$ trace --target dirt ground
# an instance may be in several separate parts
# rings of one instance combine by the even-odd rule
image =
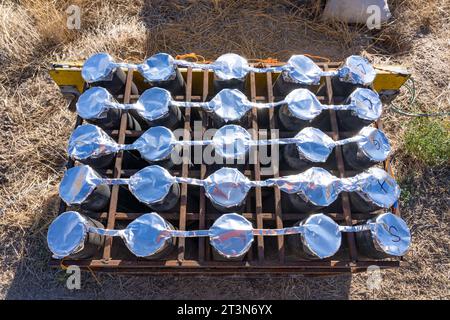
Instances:
[[[106,51],[118,59],[141,61],[148,55],[157,52],[176,54],[195,52],[211,60],[226,52],[234,52],[249,58],[277,58],[283,61],[292,54],[307,53],[339,61],[351,54],[361,54],[375,62],[400,63],[408,67],[416,81],[417,103],[408,107],[408,93],[405,89],[395,101],[398,106],[421,112],[448,112],[450,103],[450,0],[429,0],[425,7],[420,0],[401,0],[389,1],[394,18],[381,30],[369,30],[364,26],[355,26],[321,21],[321,1],[261,1],[231,0],[227,1],[55,0],[0,0],[0,278],[0,297],[6,299],[176,299],[450,299],[449,272],[449,161],[431,164],[409,152],[404,141],[411,118],[394,113],[386,106],[383,117],[386,132],[393,145],[393,165],[402,189],[401,205],[403,214],[412,231],[413,245],[406,257],[411,266],[402,269],[383,271],[380,290],[368,290],[366,274],[319,278],[271,278],[249,279],[218,277],[198,278],[131,276],[83,273],[81,290],[70,291],[64,287],[64,272],[49,269],[47,264],[50,257],[45,240],[48,225],[55,215],[58,207],[57,187],[62,176],[66,159],[66,143],[76,115],[68,111],[58,88],[47,75],[47,68],[51,61],[84,59],[94,52]],[[66,29],[66,8],[73,3],[82,9],[81,30]],[[437,118],[441,122],[448,128],[448,118]]]

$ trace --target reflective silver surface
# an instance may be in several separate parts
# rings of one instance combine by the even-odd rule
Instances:
[[[379,168],[373,167],[357,176],[360,191],[358,193],[365,199],[382,208],[389,208],[397,201],[400,195],[400,189],[394,178],[385,171]]]
[[[109,54],[105,53],[98,53],[93,55],[84,62],[81,73],[82,77],[85,81],[89,83],[96,82],[108,79],[112,74],[115,68],[114,62],[112,58]]]
[[[411,242],[411,236],[410,231],[404,220],[397,216],[391,213],[385,213],[380,215],[379,215],[374,219],[375,223],[371,229],[372,238],[377,249],[387,254],[394,256],[403,256],[409,250]]]
[[[325,162],[334,148],[336,143],[327,135],[320,130],[312,127],[308,127],[301,130],[295,137],[295,138],[300,140],[296,144],[299,153],[303,156],[308,160],[315,162]]]
[[[371,84],[374,80],[376,76],[376,72],[375,70],[368,60],[360,56],[352,55],[346,59],[344,64],[338,71],[339,77],[341,81],[349,82],[355,84],[365,85],[366,86]]]
[[[236,89],[223,89],[207,104],[206,108],[214,113],[226,122],[231,121],[236,121],[240,119],[251,109],[251,105],[245,94]]]
[[[248,251],[252,244],[254,238],[253,233],[253,226],[248,220],[241,215],[234,213],[224,214],[216,220],[209,230],[210,243],[217,251],[220,254],[227,258],[240,257]]]
[[[138,65],[138,70],[142,75],[148,82],[152,82],[165,81],[174,79],[176,75],[175,71],[174,58],[166,53],[158,53],[146,59],[143,64]]]
[[[358,88],[351,94],[349,98],[349,103],[354,107],[351,108],[352,112],[361,119],[372,120],[377,120],[381,116],[382,110],[382,103],[378,94],[374,91],[369,89],[363,88]]]
[[[84,165],[73,167],[67,170],[64,175],[59,187],[59,193],[60,197],[64,200],[66,204],[79,204],[83,203],[86,199],[98,185],[102,183],[102,179],[100,175],[94,171],[91,167]]]
[[[363,127],[358,134],[366,138],[361,140],[357,142],[359,147],[362,151],[370,160],[379,162],[380,161],[384,161],[388,156],[391,150],[389,141],[386,136],[382,131],[377,129],[373,127]]]
[[[311,253],[321,259],[327,258],[333,256],[339,249],[341,245],[341,241],[342,237],[339,229],[339,225],[331,218],[323,214],[313,214],[306,219],[302,224],[304,231],[302,235],[304,245],[308,248]]]
[[[296,193],[300,194],[308,201],[318,206],[328,206],[336,200],[339,194],[343,189],[344,182],[340,179],[332,175],[324,169],[316,167],[313,167],[299,174],[277,178],[268,179],[273,183],[279,187],[281,191],[291,194]]]
[[[129,224],[126,229],[122,231],[122,237],[125,241],[126,245],[131,252],[138,257],[148,257],[160,252],[171,238],[170,228],[166,221],[162,217],[155,213],[146,213]]]
[[[158,213],[147,213],[134,220],[124,229],[119,230],[107,229],[89,226],[85,218],[75,211],[71,211],[60,214],[50,225],[47,236],[47,243],[55,258],[60,259],[82,250],[87,233],[121,237],[130,251],[138,257],[149,257],[161,251],[173,237],[209,237],[211,244],[217,252],[227,258],[240,257],[248,251],[252,244],[254,236],[264,236],[291,235],[300,234],[302,241],[308,252],[322,259],[333,256],[340,248],[342,236],[342,232],[358,232],[370,230],[376,249],[394,256],[404,255],[410,247],[411,239],[409,229],[403,220],[389,212],[382,214],[362,225],[346,226],[340,226],[329,217],[321,213],[311,215],[297,226],[278,229],[254,229],[250,221],[237,213],[224,214],[216,220],[209,230],[174,230]]]
[[[152,204],[163,200],[169,192],[175,180],[166,169],[156,165],[148,166],[142,169],[130,177],[128,184],[130,190],[139,201],[148,204]]]
[[[282,73],[286,73],[287,77],[283,78],[287,81],[294,81],[301,84],[311,85],[320,83],[320,79],[323,73],[320,67],[315,64],[313,60],[303,55],[294,55],[287,61],[287,70]]]
[[[105,89],[101,87],[92,87],[80,95],[76,104],[76,110],[78,114],[84,119],[101,119],[106,117],[106,112],[108,108],[107,103],[113,100],[112,95]]]
[[[250,134],[246,129],[236,125],[226,125],[221,128],[214,134],[212,142],[213,142],[216,152],[221,156],[225,158],[235,159],[236,158],[244,158],[247,153],[248,153],[250,146],[253,142]]]
[[[322,112],[323,106],[314,94],[310,90],[304,89],[295,89],[286,96],[284,100],[287,104],[290,111],[295,117],[304,120],[312,120]]]
[[[118,144],[100,128],[91,124],[83,124],[76,128],[71,135],[68,145],[68,153],[71,158],[81,160],[92,158],[97,158],[101,156],[117,152],[120,148]]]
[[[50,250],[53,254],[54,258],[60,259],[82,250],[84,246],[84,244],[87,234],[86,220],[77,212],[73,211],[69,211],[61,214],[53,220],[49,227],[47,235],[47,243]]]
[[[156,87],[154,87],[144,91],[140,97],[135,105],[134,109],[145,119],[152,121],[159,119],[165,116],[169,113],[169,106],[172,99],[170,92],[164,89]]]
[[[223,207],[228,208],[239,205],[244,201],[249,190],[251,189],[252,185],[249,179],[242,174],[238,169],[232,168],[221,168],[206,178],[203,183],[206,194],[211,201]]]
[[[246,59],[236,54],[232,53],[227,53],[229,54],[224,54],[217,58],[213,64],[213,69],[214,67],[215,74],[219,79],[224,80],[239,79],[243,79],[247,74],[249,66]]]
[[[165,127],[158,126],[150,128],[135,141],[129,149],[133,148],[137,149],[140,153],[142,157],[148,161],[157,161],[167,159],[170,155],[174,147],[174,143],[177,141],[172,131]]]

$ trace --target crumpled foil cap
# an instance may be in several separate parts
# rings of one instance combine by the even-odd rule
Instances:
[[[287,61],[288,70],[287,72],[290,79],[291,79],[298,83],[302,84],[311,85],[320,83],[322,71],[311,59],[303,55],[294,55]]]
[[[352,55],[346,59],[344,64],[339,70],[339,77],[341,81],[348,82],[355,84],[358,84],[366,86],[371,84],[374,80],[376,76],[376,71],[368,60],[360,56]]]
[[[68,145],[68,153],[71,158],[81,160],[92,158],[97,158],[109,154],[114,153],[118,151],[118,144],[100,128],[91,124],[83,124],[76,128],[71,135]]]
[[[164,53],[158,53],[146,59],[143,64],[138,65],[138,70],[147,81],[150,82],[165,81],[174,79],[176,72],[176,67],[174,64],[174,59],[171,55]]]
[[[298,151],[302,155],[308,160],[315,162],[325,162],[334,148],[334,141],[327,135],[320,130],[312,127],[308,127],[301,130],[295,137],[302,140],[296,144]]]
[[[242,118],[251,108],[247,98],[243,93],[236,89],[223,89],[209,102],[207,108],[212,111],[222,119],[226,122],[231,121],[236,121]]]
[[[243,79],[247,74],[249,67],[248,63],[246,59],[236,54],[232,53],[228,53],[223,55],[222,55],[213,63],[214,67],[215,76],[221,80]]]
[[[85,240],[87,233],[85,218],[81,216],[78,212],[73,211],[69,211],[61,214],[50,224],[47,235],[47,243],[50,250],[53,254],[54,258],[61,259],[77,252],[83,249]]]
[[[246,155],[249,150],[252,138],[249,132],[245,129],[240,126],[236,125],[227,125],[217,130],[213,137],[213,143],[215,147],[215,151],[221,156],[225,158],[242,158]]]
[[[321,113],[323,108],[321,104],[315,95],[310,91],[306,89],[300,88],[292,91],[286,96],[285,100],[291,113],[296,117],[303,120],[311,120]]]
[[[384,213],[376,217],[375,221],[376,223],[371,230],[372,238],[377,249],[390,255],[395,256],[402,256],[409,250],[411,242],[411,236],[410,231],[404,220],[397,216],[391,213]]]
[[[380,161],[384,161],[388,156],[391,150],[390,146],[389,141],[386,136],[382,131],[377,129],[373,127],[363,127],[358,134],[368,138],[358,142],[358,146],[362,151],[370,160],[379,162]]]
[[[253,234],[253,226],[247,219],[240,215],[235,213],[228,214],[224,214],[216,220],[209,230],[211,245],[216,249],[218,253],[226,257],[226,258],[239,257],[246,253],[249,249],[254,239]]]
[[[139,257],[146,257],[154,255],[163,249],[166,244],[171,238],[169,225],[167,223],[162,217],[155,213],[148,213],[143,215],[131,222],[123,232],[122,235],[125,240],[125,243],[129,250],[135,255]]]
[[[398,199],[400,194],[400,189],[394,178],[390,176],[387,172],[381,169],[376,167],[372,167],[360,175],[361,191],[364,195],[363,197],[370,201],[376,205],[383,208],[388,208],[392,206]]]
[[[142,169],[129,178],[129,189],[139,201],[148,204],[153,204],[163,200],[169,192],[175,180],[167,170],[157,165],[151,165],[153,166],[148,166]]]
[[[59,193],[60,197],[64,200],[66,204],[79,204],[83,203],[96,187],[100,184],[102,179],[100,175],[96,172],[88,165],[83,165],[77,166],[71,168],[66,171],[62,180],[59,187]]]
[[[110,55],[106,53],[97,53],[88,58],[84,63],[82,69],[81,73],[82,77],[86,82],[91,83],[106,80],[111,77],[112,73],[115,69],[114,61]]]
[[[298,193],[302,195],[310,202],[318,206],[328,206],[336,200],[342,188],[342,182],[336,177],[332,175],[325,169],[317,167],[313,167],[299,174],[266,180],[272,182],[273,182],[284,192],[291,194]]]
[[[156,127],[151,127],[134,142],[133,145],[140,153],[143,158],[148,161],[158,161],[166,159],[170,156],[172,151],[174,147],[175,137],[171,130],[165,127],[158,126]]]
[[[169,107],[171,100],[171,95],[169,91],[158,87],[154,87],[146,90],[142,94],[136,104],[136,108],[139,114],[144,118],[150,121],[153,121],[161,118],[165,116],[169,113]]]
[[[304,245],[315,255],[319,258],[324,259],[332,256],[339,250],[341,243],[341,233],[339,229],[339,225],[329,217],[323,214],[314,214],[307,218],[302,224],[305,228],[302,237],[304,241]]]
[[[204,184],[205,192],[211,201],[223,207],[228,208],[242,204],[246,197],[247,193],[251,188],[251,183],[248,178],[243,175],[237,168],[228,168],[224,167],[211,174],[208,178],[204,180]]]
[[[112,100],[111,94],[105,89],[101,87],[92,87],[80,95],[76,104],[76,110],[78,114],[84,119],[101,119],[105,117],[107,109],[106,103]]]
[[[382,103],[380,99],[378,94],[374,91],[369,89],[361,88],[357,88],[349,97],[350,103],[356,107],[353,111],[359,118],[373,121],[378,119],[381,115],[382,111]]]

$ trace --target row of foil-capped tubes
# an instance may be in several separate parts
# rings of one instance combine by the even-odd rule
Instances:
[[[80,96],[76,105],[77,113],[84,119],[105,128],[112,128],[117,127],[120,117],[120,110],[129,110],[131,115],[135,118],[141,127],[161,125],[173,129],[181,127],[182,115],[179,108],[200,108],[211,115],[216,127],[220,127],[227,123],[239,124],[245,126],[248,122],[246,117],[252,108],[265,109],[273,108],[277,109],[278,117],[282,126],[288,130],[296,130],[310,125],[324,129],[329,123],[328,113],[324,110],[336,110],[341,131],[353,131],[358,130],[378,119],[382,112],[382,104],[377,93],[371,89],[359,88],[352,92],[343,104],[332,105],[322,104],[310,90],[301,88],[293,90],[282,100],[270,103],[259,103],[251,102],[241,91],[234,89],[223,89],[207,102],[183,102],[174,100],[168,90],[156,87],[145,90],[136,102],[125,104],[117,102],[105,88],[95,87],[89,89]]]
[[[384,213],[362,224],[354,226],[341,226],[324,214],[314,214],[290,227],[279,229],[255,229],[250,221],[241,215],[234,213],[225,214],[218,218],[208,230],[195,230],[183,231],[177,230],[167,221],[156,213],[147,213],[132,221],[126,228],[117,230],[106,229],[97,221],[74,211],[68,211],[57,217],[50,225],[47,239],[49,247],[55,258],[61,259],[66,257],[79,258],[92,256],[100,249],[105,236],[121,237],[129,250],[136,256],[150,259],[159,258],[170,253],[176,244],[176,238],[183,237],[208,237],[214,253],[228,259],[242,259],[251,246],[255,235],[270,236],[286,235],[288,253],[309,259],[321,259],[328,258],[336,254],[341,246],[342,232],[352,232],[356,234],[358,248],[360,252],[367,256],[377,258],[404,255],[409,248],[411,239],[409,229],[402,219],[391,213]]]
[[[391,207],[398,199],[400,190],[394,179],[382,169],[373,167],[353,177],[347,178],[337,178],[324,169],[315,167],[298,174],[276,178],[272,178],[261,181],[251,181],[237,169],[224,167],[216,171],[205,179],[186,178],[174,176],[165,169],[157,165],[152,165],[144,168],[135,173],[129,178],[112,179],[103,177],[88,165],[80,165],[67,170],[59,187],[60,197],[68,204],[82,204],[84,209],[95,211],[104,209],[109,203],[109,185],[127,185],[134,197],[154,210],[163,212],[172,210],[177,206],[180,196],[179,182],[203,187],[206,195],[216,209],[222,212],[234,212],[242,210],[249,191],[253,187],[277,187],[286,194],[297,211],[304,212],[313,212],[329,206],[336,201],[340,193],[344,191],[351,193],[352,205],[356,212],[368,212]]]
[[[108,86],[113,94],[119,93],[122,88],[124,75],[121,68],[137,69],[145,79],[154,86],[165,88],[176,94],[182,93],[184,86],[184,81],[177,67],[189,67],[214,71],[214,86],[216,91],[229,86],[244,91],[246,75],[250,72],[260,73],[273,72],[282,73],[274,87],[275,95],[286,95],[292,88],[319,84],[321,76],[331,76],[336,81],[345,84],[368,86],[374,81],[376,73],[371,64],[364,58],[360,56],[349,56],[337,70],[329,71],[324,71],[309,58],[303,55],[293,55],[285,65],[262,68],[251,67],[246,59],[236,54],[230,53],[222,55],[212,63],[199,63],[176,59],[165,53],[159,53],[150,57],[140,64],[134,64],[122,62],[115,62],[111,56],[106,53],[98,53],[87,59],[83,66],[82,75],[85,81],[94,85]],[[341,85],[341,89],[345,90],[345,85]]]
[[[233,164],[235,159],[240,161],[243,165],[247,162],[250,149],[257,146],[278,145],[285,145],[281,156],[292,169],[306,169],[317,163],[325,163],[335,147],[339,145],[343,146],[345,164],[356,170],[366,169],[375,164],[386,159],[391,149],[387,138],[382,131],[373,127],[365,127],[352,137],[335,141],[319,129],[310,127],[304,128],[292,138],[285,138],[262,140],[253,140],[250,132],[238,125],[226,125],[216,131],[212,139],[201,140],[179,141],[171,130],[161,126],[151,127],[132,143],[128,144],[119,144],[100,128],[91,124],[85,124],[77,127],[70,137],[68,145],[68,153],[70,157],[83,163],[99,168],[109,167],[114,159],[113,154],[121,150],[137,150],[142,158],[153,164],[158,164],[168,169],[175,165],[171,158],[179,155],[181,146],[185,145],[194,146],[203,145],[212,147],[214,151],[214,158],[212,163],[227,164]]]

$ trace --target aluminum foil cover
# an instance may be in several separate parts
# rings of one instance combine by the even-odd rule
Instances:
[[[138,70],[142,75],[148,82],[153,82],[173,80],[176,75],[176,67],[174,64],[174,58],[168,54],[164,53],[159,53],[152,56],[145,60],[143,64],[138,65]]]
[[[283,78],[288,81],[295,82],[301,84],[312,85],[320,83],[322,72],[319,66],[316,65],[313,60],[303,55],[294,55],[288,60],[287,64],[288,70],[282,73],[288,76]]]
[[[143,134],[132,144],[134,148],[138,150],[143,158],[148,161],[157,161],[164,160],[170,157],[171,153],[174,148],[174,143],[176,139],[172,131],[165,127],[158,126],[156,127],[151,127]]]
[[[391,150],[390,146],[389,141],[386,136],[382,131],[377,129],[373,127],[363,127],[358,134],[366,138],[358,142],[358,145],[362,152],[370,159],[377,162],[385,160],[388,156]]]
[[[411,242],[411,236],[410,231],[404,220],[397,216],[391,213],[385,213],[376,217],[374,226],[371,230],[372,238],[377,249],[390,255],[395,256],[403,256],[409,250]]]
[[[354,106],[353,113],[360,118],[373,121],[378,119],[381,115],[382,111],[382,104],[378,94],[374,91],[369,89],[361,88],[357,88],[349,97],[349,103]]]
[[[296,117],[303,120],[311,120],[321,113],[323,108],[320,102],[314,94],[310,90],[300,88],[292,91],[288,94],[284,100],[286,102],[291,113]]]
[[[266,180],[272,182],[279,187],[282,191],[290,194],[297,193],[303,196],[307,200],[317,206],[327,206],[334,202],[337,198],[342,189],[343,182],[339,179],[331,174],[323,168],[313,167],[299,174]]]
[[[325,162],[329,156],[333,149],[335,145],[334,141],[327,135],[317,128],[308,127],[303,129],[294,137],[300,140],[296,145],[299,153],[308,160],[315,162]]]
[[[69,211],[61,214],[50,224],[47,235],[47,243],[50,250],[53,254],[53,257],[57,259],[61,259],[65,257],[78,252],[83,249],[85,239],[87,235],[87,230],[85,218],[81,216],[78,212],[73,211]]]
[[[169,112],[169,106],[172,100],[171,95],[169,91],[158,87],[156,87],[145,90],[135,105],[135,108],[142,117],[150,121],[153,121],[165,117]]]
[[[392,206],[398,199],[400,195],[400,189],[394,178],[390,176],[387,172],[379,168],[373,167],[364,172],[358,176],[360,186],[360,190],[359,194],[365,199],[371,202],[380,207],[384,208],[388,208]]]
[[[375,70],[368,60],[360,56],[352,55],[346,59],[344,64],[339,70],[339,77],[341,81],[348,82],[355,84],[358,84],[366,86],[371,84],[374,80],[376,76],[376,72]]]
[[[142,169],[129,178],[129,189],[139,201],[148,204],[153,204],[162,201],[168,194],[175,180],[166,169],[156,165],[148,166]]]
[[[341,233],[339,229],[339,225],[329,217],[323,214],[314,214],[307,218],[302,224],[304,227],[304,231],[301,235],[304,244],[309,250],[312,253],[316,256],[321,259],[327,258],[333,256],[339,249],[341,245]]]
[[[98,53],[93,55],[84,62],[81,73],[82,77],[85,81],[89,83],[96,82],[104,80],[111,80],[112,74],[115,69],[114,61],[110,55],[106,53]]]
[[[236,121],[242,118],[251,108],[251,106],[247,98],[243,93],[236,89],[223,89],[207,104],[207,109],[213,112],[226,122],[231,121]]]
[[[248,63],[246,59],[236,54],[232,53],[228,53],[223,55],[222,55],[213,63],[213,67],[215,74],[215,76],[221,80],[244,79],[248,71],[249,67]]]
[[[65,203],[69,205],[74,204],[79,204],[83,203],[96,187],[102,183],[102,179],[100,175],[93,170],[90,166],[84,165],[76,166],[71,168],[66,171],[62,180],[59,187],[59,194],[61,198]]]
[[[253,234],[253,226],[249,221],[242,216],[235,213],[231,213],[229,214],[224,214],[216,220],[209,230],[211,244],[217,251],[220,254],[227,258],[239,257],[245,254],[249,249],[254,239]]]
[[[73,132],[69,140],[68,147],[68,153],[71,158],[81,160],[92,158],[97,158],[109,154],[115,153],[120,149],[118,144],[100,128],[91,124],[84,124],[77,127]]]
[[[79,115],[84,119],[101,119],[106,117],[107,106],[106,104],[112,100],[112,96],[107,90],[101,87],[92,87],[80,95],[76,104],[76,110]]]
[[[163,249],[167,243],[170,239],[171,241],[170,228],[166,221],[162,217],[155,213],[147,213],[134,220],[127,227],[122,233],[126,245],[133,254],[139,257],[146,257],[154,255]]]
[[[245,157],[249,150],[250,146],[252,142],[252,138],[249,132],[240,126],[236,125],[226,125],[221,128],[217,130],[213,137],[213,142],[216,152],[222,157],[232,159],[240,159]]]
[[[225,167],[218,170],[206,178],[204,182],[205,193],[211,201],[223,207],[228,208],[242,204],[246,198],[247,192],[251,189],[252,185],[248,178],[243,175],[237,168],[227,168]]]

